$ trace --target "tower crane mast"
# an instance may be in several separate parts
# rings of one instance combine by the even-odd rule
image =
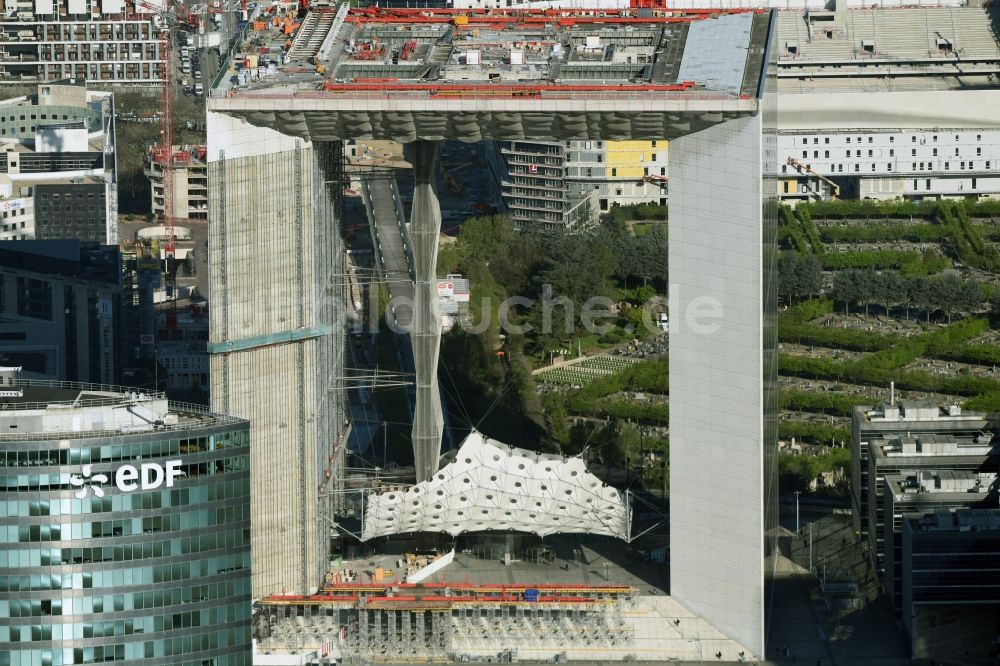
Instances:
[[[136,0],[136,6],[160,17],[164,21],[161,31],[160,46],[165,62],[162,73],[161,108],[161,141],[158,149],[154,147],[153,160],[162,163],[164,248],[165,261],[164,280],[168,303],[167,328],[174,328],[176,324],[176,240],[173,184],[174,172],[173,131],[173,47],[172,31],[180,25],[192,25],[190,18],[184,18],[168,8],[165,0],[162,6],[143,0]]]

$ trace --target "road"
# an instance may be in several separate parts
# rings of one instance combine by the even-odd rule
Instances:
[[[408,332],[412,324],[413,315],[412,306],[414,295],[413,283],[410,278],[412,274],[407,254],[407,246],[408,240],[405,236],[405,225],[400,214],[401,207],[397,206],[399,194],[393,178],[366,178],[362,183],[362,192],[370,218],[374,225],[376,250],[380,256],[383,277],[386,280],[393,306],[392,310],[397,331]]]

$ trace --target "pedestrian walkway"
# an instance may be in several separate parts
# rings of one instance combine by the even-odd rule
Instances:
[[[796,664],[830,666],[904,666],[910,664],[903,640],[895,626],[889,610],[879,601],[862,610],[837,612],[829,609],[824,601],[818,580],[805,569],[783,557],[779,559],[776,585],[776,600],[773,609],[770,630],[768,664]]]

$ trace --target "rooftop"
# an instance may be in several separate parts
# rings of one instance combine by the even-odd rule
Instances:
[[[875,460],[916,457],[969,456],[981,458],[993,452],[992,433],[983,432],[973,436],[954,435],[949,433],[925,433],[872,441],[869,447]]]
[[[906,520],[915,532],[1000,532],[1000,509],[957,509],[955,510],[941,510],[931,514],[906,516]]]
[[[21,441],[45,439],[74,439],[210,427],[221,425],[246,423],[239,419],[212,413],[202,406],[168,401],[164,393],[140,391],[123,387],[43,380],[13,378],[6,368],[0,389],[0,441]]]
[[[869,9],[853,9],[841,12],[791,11],[777,13],[777,57],[779,90],[786,92],[857,92],[864,91],[960,89],[1000,87],[1000,45],[996,31],[1000,21],[1000,6],[986,7],[940,7]]]
[[[943,500],[973,503],[984,500],[997,480],[997,473],[983,473],[964,470],[920,470],[920,471],[886,475],[885,480],[887,494],[893,497],[896,502],[917,503],[923,502],[938,503]]]
[[[929,399],[921,400],[902,400],[891,403],[882,403],[876,406],[855,406],[854,411],[855,418],[860,419],[863,430],[866,425],[878,428],[887,423],[899,423],[904,426],[908,423],[923,423],[939,421],[943,423],[961,423],[963,429],[975,428],[975,422],[982,422],[981,429],[985,426],[987,414],[979,412],[965,412],[956,404],[944,405]]]
[[[121,277],[120,255],[118,247],[67,239],[68,240],[36,240],[4,241],[0,242],[0,269],[15,270],[105,283],[111,285],[120,285]]]
[[[770,13],[759,10],[674,11],[664,16],[640,17],[635,10],[420,10],[367,8],[350,10],[344,4],[338,9],[313,8],[302,25],[283,64],[276,68],[280,46],[259,47],[261,37],[252,37],[252,52],[265,62],[273,50],[273,62],[266,67],[234,73],[235,85],[222,76],[208,108],[247,119],[250,123],[295,126],[295,135],[319,139],[368,136],[408,140],[426,137],[514,138],[530,133],[533,138],[590,136],[671,138],[700,129],[690,117],[665,119],[663,113],[718,113],[719,117],[697,119],[708,124],[755,112],[770,24]],[[535,111],[546,116],[520,119],[542,127],[510,129],[511,119],[472,116],[457,125],[439,114],[425,119],[420,111],[462,114],[495,112],[500,106],[512,113]],[[593,120],[553,115],[583,111],[634,113],[638,118],[622,118],[621,129],[605,122],[600,131],[587,126]],[[393,112],[408,113],[411,121],[397,122]]]

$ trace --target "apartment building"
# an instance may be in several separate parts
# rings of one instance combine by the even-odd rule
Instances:
[[[802,200],[835,195],[847,198],[887,198],[995,197],[1000,195],[1000,129],[948,129],[923,131],[891,131],[789,132],[779,135],[778,146],[781,156],[782,198]]]
[[[178,219],[194,219],[207,220],[208,206],[208,178],[205,146],[173,146],[173,176],[171,184],[173,200],[173,216]],[[145,175],[149,178],[151,185],[152,212],[156,215],[162,216],[164,207],[164,197],[163,174],[166,155],[160,150],[149,151],[146,157]]]
[[[667,195],[667,141],[587,141],[541,142],[519,141],[498,142],[495,146],[487,149],[487,159],[498,191],[516,228],[545,227],[571,228],[596,223],[600,214],[608,211],[612,206],[645,203],[665,204]]]
[[[14,84],[53,81],[70,78],[105,84],[130,84],[153,85],[162,82],[165,57],[161,44],[158,22],[151,14],[154,8],[165,4],[160,0],[6,0],[0,28],[0,83]]]

